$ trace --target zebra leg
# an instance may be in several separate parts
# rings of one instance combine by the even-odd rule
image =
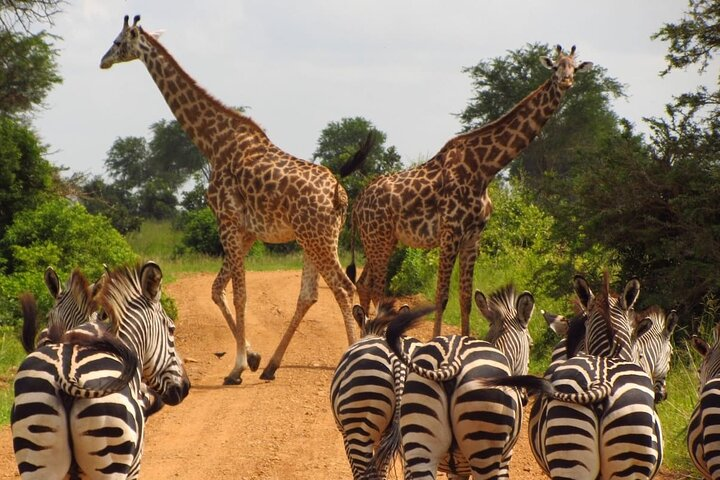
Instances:
[[[71,463],[71,453],[68,442],[68,421],[66,411],[63,404],[55,393],[55,378],[53,374],[53,359],[46,356],[40,351],[31,354],[23,361],[15,378],[15,399],[11,413],[13,445],[19,472],[23,480],[43,480],[64,479],[69,470]]]
[[[128,388],[120,392],[96,399],[79,399],[74,402],[71,412],[71,431],[75,461],[83,474],[82,478],[93,480],[109,480],[124,477],[139,471],[144,433],[144,416],[142,406]]]
[[[318,272],[316,267],[306,253],[304,256],[304,263],[303,267],[300,292],[297,303],[295,312],[288,327],[268,364],[259,378],[265,380],[273,380],[275,377],[275,372],[279,366],[286,350],[299,324],[311,306],[317,302],[318,298]]]
[[[449,404],[446,393],[440,384],[420,377],[414,374],[410,374],[404,390],[401,406],[400,427],[402,434],[402,453],[405,475],[405,479],[423,479],[436,480],[438,467],[443,456],[449,451],[452,441],[452,434],[448,412]]]

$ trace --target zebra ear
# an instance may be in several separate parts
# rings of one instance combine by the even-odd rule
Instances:
[[[142,267],[140,275],[141,284],[143,295],[151,300],[158,301],[160,300],[160,290],[162,277],[162,273],[160,267],[155,262],[149,261]]]
[[[352,314],[361,331],[364,331],[366,317],[364,309],[359,305],[354,305],[352,308]]]
[[[701,356],[705,357],[710,350],[710,346],[703,339],[696,335],[691,336],[691,342],[693,347]]]
[[[637,300],[639,296],[640,288],[640,281],[636,278],[632,278],[626,285],[624,290],[623,295],[620,299],[621,307],[625,310],[631,309]]]
[[[665,335],[669,338],[672,334],[679,320],[679,316],[675,310],[672,310],[668,315],[666,322],[666,326],[664,331]]]
[[[57,274],[54,269],[49,265],[45,271],[44,277],[45,283],[53,298],[57,298],[62,292],[62,287],[59,279]]]
[[[567,318],[561,315],[554,314],[540,310],[543,317],[548,325],[548,327],[561,337],[566,337],[568,330],[568,323]]]
[[[639,338],[643,335],[651,330],[652,326],[652,321],[649,317],[645,317],[636,322],[634,331],[634,335],[635,339]]]
[[[576,295],[577,295],[582,307],[587,310],[590,303],[593,300],[594,296],[587,282],[584,277],[580,275],[576,275],[573,280],[573,284]]]
[[[518,298],[516,302],[516,307],[518,314],[518,318],[524,328],[527,328],[528,324],[530,320],[535,306],[534,299],[533,295],[526,291],[521,294]]]
[[[482,314],[488,321],[492,321],[493,317],[492,313],[490,309],[485,296],[480,290],[476,290],[474,296],[475,303]]]

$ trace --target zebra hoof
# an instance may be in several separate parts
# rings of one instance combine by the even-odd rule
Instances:
[[[261,355],[255,352],[251,352],[247,354],[247,362],[250,370],[254,372],[255,371],[259,368],[260,361],[261,359]]]
[[[266,367],[260,377],[263,380],[274,380],[275,378],[275,371],[278,368],[270,365]]]
[[[223,385],[240,385],[242,382],[242,378],[238,376],[239,377],[234,377],[228,376],[224,378]]]

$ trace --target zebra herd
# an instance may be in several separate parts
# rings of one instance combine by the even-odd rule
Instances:
[[[543,377],[527,375],[531,343],[527,325],[535,305],[531,293],[516,294],[512,286],[503,287],[488,298],[476,291],[475,302],[490,326],[485,340],[456,335],[434,337],[427,344],[404,334],[430,311],[379,307],[376,319],[369,320],[359,306],[354,313],[364,336],[344,353],[334,374],[331,389],[331,407],[341,434],[354,479],[384,479],[396,454],[401,456],[405,479],[433,479],[442,471],[452,479],[509,478],[513,448],[518,438],[527,393],[536,397],[530,409],[528,430],[530,447],[541,469],[552,479],[651,478],[657,474],[663,457],[662,430],[655,406],[667,397],[665,382],[672,354],[671,335],[678,321],[677,313],[654,306],[640,312],[634,308],[640,292],[640,281],[631,278],[620,295],[611,291],[607,274],[597,295],[581,275],[572,281],[581,312],[571,319],[542,312],[550,328],[562,337],[553,351],[551,362]],[[700,372],[702,389],[700,402],[691,418],[687,440],[691,458],[706,479],[720,479],[720,341],[711,346],[696,336],[692,344],[704,358]]]
[[[91,286],[79,271],[73,272],[64,290],[52,268],[46,271],[45,280],[55,302],[48,315],[48,327],[37,335],[37,306],[33,297],[26,294],[21,300],[24,318],[23,344],[29,353],[20,366],[15,381],[15,400],[11,414],[13,442],[18,468],[23,479],[44,479],[85,478],[96,479],[137,478],[139,474],[146,418],[165,404],[176,405],[186,397],[190,388],[190,382],[174,343],[174,324],[160,304],[162,272],[157,264],[149,262],[136,268],[122,267],[108,272]]]

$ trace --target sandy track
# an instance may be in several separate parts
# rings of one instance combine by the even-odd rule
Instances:
[[[222,379],[230,372],[234,359],[234,344],[230,332],[210,296],[213,274],[196,274],[183,277],[165,288],[177,303],[180,317],[177,328],[178,347],[185,357],[192,384],[191,393],[181,405],[164,409],[149,420],[141,478],[154,480],[175,479],[208,480],[212,479],[267,480],[292,478],[296,480],[322,480],[351,478],[340,435],[335,426],[329,403],[329,386],[336,363],[346,348],[346,337],[338,308],[329,289],[321,282],[319,302],[311,308],[292,341],[274,381],[268,382],[259,379],[260,372],[245,372],[242,386],[222,386]],[[263,355],[262,368],[273,352],[294,310],[300,282],[300,271],[248,272],[247,331],[254,348]],[[544,478],[528,447],[527,434],[522,431],[510,469],[515,478]],[[17,478],[9,428],[4,426],[0,431],[0,478]],[[420,338],[429,338],[430,324],[413,333]],[[220,360],[214,352],[228,352]]]

